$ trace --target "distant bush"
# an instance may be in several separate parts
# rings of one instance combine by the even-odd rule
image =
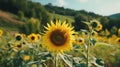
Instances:
[[[20,32],[27,34],[35,33],[39,33],[40,31],[40,21],[39,20],[34,18],[31,18],[27,21],[28,22],[19,28],[20,30]]]

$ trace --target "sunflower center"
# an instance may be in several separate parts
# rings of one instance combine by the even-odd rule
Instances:
[[[38,39],[42,38],[39,36],[38,36],[37,35]]]
[[[100,26],[97,27],[100,28]]]
[[[26,43],[25,42],[21,43],[25,45]]]
[[[120,39],[117,41],[120,42]]]
[[[79,41],[80,42],[82,42],[81,38]]]
[[[16,46],[19,48],[21,48],[23,46],[20,44]]]
[[[40,39],[39,35],[38,38],[39,39]]]
[[[17,37],[16,35],[16,40],[20,41],[22,38],[19,34]]]
[[[52,32],[50,36],[50,39],[52,43],[56,46],[60,46],[64,45],[67,39],[67,37],[65,35],[66,32],[60,30],[56,30]]]
[[[36,38],[33,36],[32,35],[31,40],[34,40]]]
[[[97,27],[97,23],[96,22],[92,22],[92,24],[91,24],[93,28],[96,28]]]
[[[95,34],[93,31],[92,35],[94,36]]]

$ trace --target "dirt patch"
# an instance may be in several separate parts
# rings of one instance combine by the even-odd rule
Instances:
[[[6,12],[0,11],[0,17],[11,22],[15,24],[22,24],[20,25],[24,24],[24,22],[17,20],[14,18],[13,17],[10,13]]]

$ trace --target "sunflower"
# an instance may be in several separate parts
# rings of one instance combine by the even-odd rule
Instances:
[[[23,46],[22,45],[20,42],[15,42],[12,46],[14,51],[18,52],[18,51],[22,49]]]
[[[108,31],[106,28],[105,32],[106,36],[110,35],[109,29]]]
[[[23,55],[23,60],[26,61],[30,60],[30,56],[28,55]]]
[[[118,35],[120,35],[120,27],[118,30]]]
[[[84,43],[84,39],[82,37],[78,37],[76,40],[76,44],[79,45],[83,45]]]
[[[93,21],[90,21],[92,28],[96,30],[97,31],[103,30],[102,29],[102,25],[99,21],[95,20],[91,20]]]
[[[41,39],[41,35],[40,34],[36,34],[36,35],[38,38],[38,40]]]
[[[116,40],[116,44],[120,44],[120,38],[116,38],[115,42]]]
[[[97,36],[99,34],[95,31],[94,31],[90,34],[93,36]]]
[[[96,28],[99,23],[97,20],[94,20],[90,21],[92,28]]]
[[[109,38],[109,43],[114,45],[115,44],[116,44],[118,40],[117,41],[118,37],[115,35],[111,35],[113,36]]]
[[[31,42],[36,42],[38,40],[38,36],[37,38],[36,34],[32,33],[33,34],[28,35],[28,41]]]
[[[2,36],[3,32],[0,28],[0,36]]]
[[[56,24],[54,24],[51,20],[51,23],[46,25],[48,26],[44,28],[46,28],[46,29],[45,33],[43,37],[43,43],[47,48],[48,50],[53,52],[57,53],[72,49],[72,43],[74,39],[72,35],[74,33],[73,29],[74,28],[65,22],[61,23],[60,21],[56,21]]]
[[[105,43],[109,43],[107,42],[109,41],[107,37],[102,37],[102,40],[101,41]]]
[[[21,34],[23,38],[26,38],[26,34]]]
[[[96,26],[95,30],[98,31],[102,30],[102,26],[103,28],[102,24],[99,23],[97,27]]]

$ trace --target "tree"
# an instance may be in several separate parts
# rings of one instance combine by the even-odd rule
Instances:
[[[108,27],[109,23],[109,21],[108,17],[104,17],[106,16],[102,17],[101,16],[100,21],[103,26],[103,30],[104,30]]]
[[[83,15],[80,14],[75,16],[75,21],[73,25],[75,26],[75,30],[78,31],[81,29],[88,29],[87,25],[82,22],[87,21],[87,17]]]

